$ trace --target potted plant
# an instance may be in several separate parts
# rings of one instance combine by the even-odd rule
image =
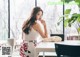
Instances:
[[[80,39],[80,0],[74,0],[76,2],[79,8],[79,13],[77,13],[69,14],[71,13],[71,9],[66,9],[64,12],[64,14],[61,18],[60,16],[60,20],[57,24],[59,25],[61,22],[62,20],[63,22],[63,16],[65,18],[64,23],[64,27],[71,27],[75,22],[78,26],[79,27],[75,27],[78,33],[78,39]],[[72,0],[62,0],[64,4],[67,3],[72,2],[70,1],[74,1]]]

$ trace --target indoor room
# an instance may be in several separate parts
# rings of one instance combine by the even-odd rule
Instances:
[[[0,57],[80,57],[80,0],[0,0],[0,25],[1,23],[0,30]]]

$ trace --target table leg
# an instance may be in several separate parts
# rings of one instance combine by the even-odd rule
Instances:
[[[45,57],[45,52],[43,52],[43,57]]]
[[[38,57],[39,53],[39,51],[38,53],[35,49],[34,57]]]

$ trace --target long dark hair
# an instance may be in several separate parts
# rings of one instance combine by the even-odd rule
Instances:
[[[31,26],[34,24],[37,19],[36,18],[36,14],[40,11],[42,11],[42,15],[43,14],[43,10],[39,7],[35,7],[32,12],[31,16],[27,22],[26,20],[26,22],[22,28],[22,31],[27,34],[29,34],[30,29],[31,31]]]

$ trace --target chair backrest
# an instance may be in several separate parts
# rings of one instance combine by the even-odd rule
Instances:
[[[58,57],[62,56],[60,55],[65,55],[75,57],[80,56],[80,46],[74,45],[76,46],[62,44],[55,43],[55,50]],[[73,42],[73,44],[74,44],[74,43]]]

